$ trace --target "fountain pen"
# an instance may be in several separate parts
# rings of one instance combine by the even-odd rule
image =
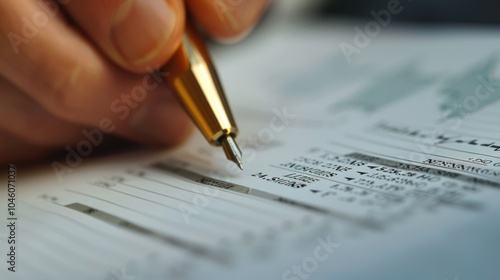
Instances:
[[[238,133],[238,129],[236,125],[221,84],[206,47],[201,37],[192,26],[187,25],[182,38],[182,43],[164,69],[167,73],[166,81],[190,117],[209,143],[214,146],[222,146],[228,160],[233,161],[241,169],[243,169],[242,160],[242,153],[235,140]]]

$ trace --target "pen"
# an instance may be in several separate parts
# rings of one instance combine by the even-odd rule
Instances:
[[[165,69],[168,73],[167,78],[168,83],[195,124],[209,143],[215,146],[222,146],[227,158],[237,164],[239,168],[243,170],[241,151],[234,139],[238,133],[238,129],[236,125],[217,74],[207,49],[200,35],[188,24],[182,38],[182,42],[179,48],[165,67]]]

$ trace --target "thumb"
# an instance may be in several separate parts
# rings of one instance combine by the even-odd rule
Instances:
[[[183,0],[72,0],[67,3],[67,11],[76,22],[102,51],[113,61],[127,70],[135,72],[146,72],[146,68],[165,64],[177,49],[181,41],[181,36],[184,28],[185,14]]]

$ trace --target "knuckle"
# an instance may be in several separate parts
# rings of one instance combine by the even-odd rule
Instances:
[[[79,82],[83,73],[82,66],[77,64],[71,64],[73,65],[65,66],[66,70],[53,78],[52,80],[51,91],[49,94],[53,105],[58,112],[58,114],[69,115],[74,115],[81,107],[81,103],[79,91],[80,86]]]

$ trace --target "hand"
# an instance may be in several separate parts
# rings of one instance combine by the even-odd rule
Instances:
[[[166,87],[161,75],[152,73],[167,62],[179,45],[186,18],[186,8],[207,34],[219,39],[229,39],[246,33],[256,22],[268,4],[267,0],[16,0],[0,1],[0,162],[31,160],[82,142],[98,145],[109,133],[146,144],[174,145],[185,139],[191,130],[190,122],[182,109]]]

